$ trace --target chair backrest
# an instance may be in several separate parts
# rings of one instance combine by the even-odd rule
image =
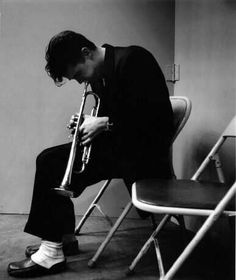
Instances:
[[[191,102],[187,97],[181,96],[171,96],[170,99],[173,111],[174,119],[174,135],[172,141],[173,142],[174,142],[178,135],[185,125],[190,115],[191,111]]]
[[[222,134],[223,137],[236,137],[236,114],[229,124],[225,130]]]

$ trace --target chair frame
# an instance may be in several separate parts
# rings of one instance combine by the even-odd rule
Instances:
[[[82,228],[84,224],[95,208],[101,213],[102,217],[104,217],[110,226],[113,226],[113,222],[111,220],[103,211],[98,203],[103,194],[111,183],[112,179],[107,179],[104,183],[97,194],[94,199],[91,203],[75,229],[75,235],[79,235]],[[189,117],[191,110],[191,103],[189,99],[183,96],[171,96],[170,99],[172,101],[178,100],[180,99],[185,101],[186,103],[186,112],[184,118],[178,127],[178,128],[173,139],[173,143],[180,132],[183,128]],[[132,203],[128,203],[124,210],[127,216],[127,214],[132,207]]]
[[[98,248],[93,257],[89,260],[88,265],[88,266],[92,268],[92,267],[96,266],[97,261],[99,257],[106,247],[115,233],[118,229],[122,222],[128,214],[132,208],[133,206],[132,200],[130,200],[125,207],[121,214],[117,219],[104,240]],[[170,99],[172,103],[178,100],[184,101],[185,103],[185,109],[184,116],[181,121],[177,126],[177,129],[174,136],[172,140],[172,145],[175,140],[185,125],[190,115],[192,106],[191,107],[191,102],[187,97],[183,96],[171,96]],[[97,198],[98,197],[94,198],[97,199]],[[106,182],[104,185],[105,186]]]
[[[75,230],[75,235],[79,235],[81,229],[84,224],[95,208],[99,211],[106,220],[111,227],[113,224],[113,223],[109,217],[105,214],[98,203],[98,202],[109,185],[112,179],[107,179],[109,180],[106,180],[100,189],[98,193],[94,199],[89,206],[79,223],[76,227]]]
[[[181,266],[211,227],[219,217],[224,215],[229,216],[236,216],[236,211],[228,211],[224,210],[228,203],[236,193],[236,183],[234,182],[222,199],[216,206],[215,209],[195,209],[191,208],[169,207],[148,205],[137,200],[136,183],[133,184],[132,189],[132,200],[134,205],[138,208],[152,213],[165,214],[165,216],[141,249],[138,254],[129,267],[127,273],[128,275],[134,273],[134,268],[147,251],[153,241],[155,247],[160,276],[160,280],[171,280]],[[159,245],[157,239],[157,235],[169,220],[172,215],[183,215],[204,216],[208,216],[208,217],[184,250],[166,273],[165,273]],[[222,184],[225,181],[219,157],[218,152],[228,137],[236,137],[236,115],[206,157],[191,179],[197,181],[201,174],[206,168],[211,160],[215,161],[215,165],[219,180]]]

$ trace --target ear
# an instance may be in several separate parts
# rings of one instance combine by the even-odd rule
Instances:
[[[85,58],[86,57],[90,58],[92,54],[91,50],[89,48],[85,47],[84,46],[81,50],[82,56]]]

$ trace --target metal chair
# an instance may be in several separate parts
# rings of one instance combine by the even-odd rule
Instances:
[[[108,224],[112,226],[113,224],[111,220],[103,211],[98,203],[98,202],[109,185],[111,181],[111,179],[107,180],[104,183],[96,196],[89,206],[79,223],[76,227],[75,230],[75,235],[79,235],[81,229],[84,224],[95,208],[101,213],[103,217],[107,220]]]
[[[171,96],[170,99],[174,113],[174,123],[175,133],[173,139],[173,143],[176,138],[184,126],[186,122],[189,117],[191,110],[191,103],[189,99],[185,97],[179,96]],[[95,197],[91,203],[83,216],[79,222],[75,229],[75,235],[79,235],[81,229],[84,224],[88,218],[94,210],[96,208],[106,220],[111,227],[113,224],[110,218],[104,212],[101,207],[98,203],[101,198],[103,194],[110,184],[112,180],[110,179],[106,180]],[[131,203],[130,208],[130,210],[132,205]]]
[[[191,104],[190,100],[186,97],[180,96],[172,96],[174,97],[170,97],[170,100],[172,105],[174,117],[174,135],[172,140],[172,144],[173,143],[185,125],[189,117],[191,110]],[[119,227],[120,225],[131,209],[133,205],[131,200],[130,200],[119,217],[118,218],[113,226],[110,230],[105,239],[99,247],[94,255],[90,261],[89,259],[88,266],[90,267],[94,267],[99,257]],[[184,223],[183,219],[176,217],[178,221]],[[97,198],[94,199],[97,200]]]
[[[191,179],[187,180],[179,180],[175,179],[171,180],[141,180],[134,183],[132,187],[132,202],[137,208],[151,213],[162,214],[166,214],[150,237],[146,242],[130,266],[127,273],[129,274],[133,272],[136,265],[146,252],[152,243],[154,243],[160,275],[160,280],[171,280],[183,263],[189,256],[216,220],[222,215],[231,216],[236,214],[235,209],[235,202],[233,198],[236,192],[236,182],[231,186],[225,183],[220,161],[218,155],[220,149],[227,138],[232,137],[236,138],[236,116],[235,116],[207,156]],[[169,220],[172,215],[209,216],[203,224],[194,237],[186,247],[168,271],[165,273],[163,262],[157,236]],[[199,181],[199,177],[213,159],[214,160],[220,182]]]

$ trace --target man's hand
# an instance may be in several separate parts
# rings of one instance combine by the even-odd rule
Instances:
[[[89,115],[85,115],[84,118],[84,120],[82,124],[79,129],[79,130],[81,134],[81,145],[86,146],[84,145],[89,145],[95,137],[99,135],[102,132],[106,130],[107,130],[107,125],[109,118],[107,117],[94,117]]]
[[[75,132],[75,128],[77,124],[78,120],[78,115],[80,114],[76,113],[73,115],[72,115],[68,125],[67,126],[67,127],[70,131],[70,136],[73,136]]]

